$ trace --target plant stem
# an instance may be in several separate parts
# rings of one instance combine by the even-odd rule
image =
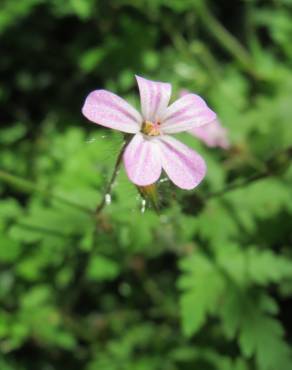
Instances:
[[[51,235],[62,238],[73,238],[71,237],[76,235],[67,235],[57,230],[52,229],[41,226],[18,222],[16,220],[15,225],[18,226],[20,228],[26,229],[28,230],[37,232],[48,235]]]
[[[218,191],[209,193],[205,196],[203,197],[207,199],[212,198],[214,198],[223,195],[228,192],[241,188],[252,183],[270,176],[271,174],[269,171],[267,171],[253,175],[246,179],[245,179],[241,182],[237,182],[233,183]]]
[[[131,138],[131,136],[126,136],[119,154],[116,160],[113,172],[111,177],[106,187],[101,201],[97,206],[95,212],[96,217],[102,211],[106,204],[107,200],[107,196],[110,196],[112,191],[113,186],[119,171],[121,165],[124,152]]]
[[[76,279],[72,285],[73,289],[73,293],[69,302],[67,303],[71,311],[73,307],[74,307],[79,298],[81,292],[86,281],[86,273],[90,262],[92,258],[96,252],[95,246],[97,245],[97,238],[99,233],[100,227],[99,221],[101,220],[100,213],[104,208],[107,202],[107,196],[110,195],[121,165],[124,152],[131,138],[131,135],[125,135],[123,144],[116,160],[113,172],[107,185],[106,186],[102,199],[95,209],[94,215],[96,219],[96,227],[94,228],[92,242],[92,247],[85,256],[76,274]]]
[[[147,186],[136,186],[137,189],[140,195],[144,201],[148,200],[151,204],[156,213],[159,214],[159,209],[160,211],[159,204],[159,198],[156,184],[155,183]]]
[[[106,198],[107,194],[110,194],[121,164],[124,151],[131,137],[126,136],[123,145],[119,154],[116,161],[113,173],[107,186],[106,187],[102,200],[98,205],[94,211],[84,206],[66,198],[59,194],[57,194],[50,190],[42,186],[38,185],[31,181],[10,173],[0,168],[0,180],[8,184],[13,187],[18,189],[25,193],[38,193],[43,196],[47,198],[53,198],[58,201],[62,203],[70,206],[91,215],[93,214],[98,215],[102,210],[106,204]]]
[[[26,193],[38,193],[43,196],[49,199],[53,198],[61,203],[65,204],[82,211],[88,214],[92,214],[92,210],[84,206],[66,198],[59,194],[54,193],[54,192],[31,181],[9,173],[4,170],[0,169],[0,180]]]
[[[278,175],[285,172],[291,164],[292,151],[292,147],[289,147],[278,153],[273,156],[273,157],[266,160],[264,164],[266,169],[247,178],[240,182],[235,182],[218,191],[205,195],[204,198],[206,200],[210,198],[217,197],[223,195],[228,192],[241,188],[252,183],[263,179],[269,177]]]
[[[212,35],[220,43],[222,47],[230,53],[234,58],[238,60],[243,67],[254,77],[258,78],[260,77],[255,70],[254,64],[252,59],[248,52],[235,37],[226,30],[223,26],[213,15],[209,10],[204,0],[202,0],[197,3],[196,8],[197,11],[202,23]]]

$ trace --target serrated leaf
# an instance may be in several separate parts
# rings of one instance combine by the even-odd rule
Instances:
[[[180,299],[181,318],[183,331],[186,336],[190,336],[198,332],[205,322],[207,318],[208,314],[212,313],[217,304],[223,289],[224,283],[221,275],[214,264],[205,256],[198,253],[189,258],[182,260],[181,267],[184,273],[179,280],[178,283],[182,291]]]
[[[236,288],[231,286],[229,292],[220,308],[219,314],[222,318],[223,328],[229,338],[233,338],[238,331],[238,342],[240,346],[242,354],[247,357],[255,356],[258,366],[260,370],[277,370],[278,368],[290,370],[292,367],[292,353],[288,345],[283,338],[284,331],[279,321],[269,314],[274,313],[277,309],[275,302],[272,298],[263,294],[259,296],[252,296],[244,292],[237,291]]]
[[[250,279],[254,282],[259,284],[264,285],[271,282],[275,283],[280,281],[285,278],[292,278],[292,262],[288,259],[282,256],[279,256],[269,250],[262,251],[258,251],[254,248],[252,248],[247,251],[248,267],[248,272]]]
[[[269,250],[260,250],[255,247],[242,248],[238,245],[234,244],[221,244],[219,243],[216,249],[216,259],[218,263],[235,283],[248,286],[254,284],[265,285],[279,282],[284,279],[292,278],[292,261]]]

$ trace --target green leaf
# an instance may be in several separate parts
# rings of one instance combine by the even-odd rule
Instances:
[[[220,307],[219,314],[222,319],[223,328],[227,336],[231,339],[238,333],[238,342],[240,346],[242,354],[248,358],[254,356],[260,370],[276,370],[279,368],[289,370],[292,368],[292,353],[288,345],[283,338],[284,331],[280,322],[269,314],[275,313],[277,309],[275,301],[270,297],[264,294],[258,295],[250,295],[245,292],[237,291],[234,287],[230,286],[228,295],[226,295],[223,303]]]
[[[21,252],[21,245],[16,241],[10,238],[6,235],[3,235],[0,230],[0,261],[3,262],[12,262],[17,259]]]
[[[246,254],[248,262],[248,270],[249,278],[254,282],[261,285],[265,285],[268,283],[276,283],[282,280],[287,278],[292,279],[292,261],[284,256],[280,256],[269,250],[259,251],[254,248],[249,248]]]
[[[278,321],[259,312],[255,312],[247,317],[245,316],[240,332],[239,343],[243,353],[248,356],[255,354],[257,363],[260,369],[267,370],[275,370],[279,368],[287,370],[292,368],[292,354],[288,344],[283,341],[283,329],[281,325]]]
[[[31,309],[36,308],[41,305],[47,302],[51,297],[51,293],[52,293],[49,287],[44,285],[39,285],[33,288],[32,288],[23,295],[21,299],[21,304],[24,309]]]
[[[15,199],[11,198],[6,198],[5,200],[1,200],[0,205],[0,227],[5,224],[6,226],[6,222],[11,220],[15,218],[21,214],[21,209],[18,203]]]
[[[219,301],[222,291],[224,287],[224,283],[221,274],[213,263],[205,255],[198,253],[191,257],[183,259],[181,262],[181,268],[184,272],[178,282],[179,286],[182,291],[180,299],[181,318],[183,331],[186,336],[191,336],[199,331],[206,321],[208,314],[213,313],[215,308]]]
[[[228,244],[224,243],[218,245],[216,249],[216,259],[218,263],[235,283],[245,286],[249,286],[254,284],[265,285],[272,283],[277,283],[285,279],[292,279],[292,261],[286,257],[278,255],[269,250],[260,250],[254,247],[248,247],[242,248],[238,245],[234,244]]]
[[[108,280],[112,280],[116,278],[118,276],[119,272],[119,265],[114,261],[106,257],[102,256],[94,256],[90,261],[89,265],[87,269],[87,275],[88,279],[93,280],[99,281]]]
[[[0,144],[5,144],[7,145],[12,144],[22,138],[25,134],[27,130],[25,126],[22,124],[18,123],[13,126],[8,128],[2,129],[0,131]]]

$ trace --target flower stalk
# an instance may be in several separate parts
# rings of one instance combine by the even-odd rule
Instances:
[[[131,135],[125,135],[124,137],[124,141],[119,154],[116,160],[113,172],[103,194],[102,200],[101,201],[97,206],[95,211],[95,215],[98,216],[107,204],[112,192],[112,189],[119,171],[120,167],[121,166],[124,152],[131,138]]]
[[[156,183],[153,183],[153,184],[146,186],[137,186],[137,188],[139,192],[143,199],[150,202],[156,212],[159,212],[159,197]]]

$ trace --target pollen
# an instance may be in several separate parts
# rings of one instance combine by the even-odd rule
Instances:
[[[141,132],[149,136],[159,136],[161,133],[159,128],[160,124],[159,122],[155,123],[154,123],[150,121],[144,121],[142,125],[142,127]]]

